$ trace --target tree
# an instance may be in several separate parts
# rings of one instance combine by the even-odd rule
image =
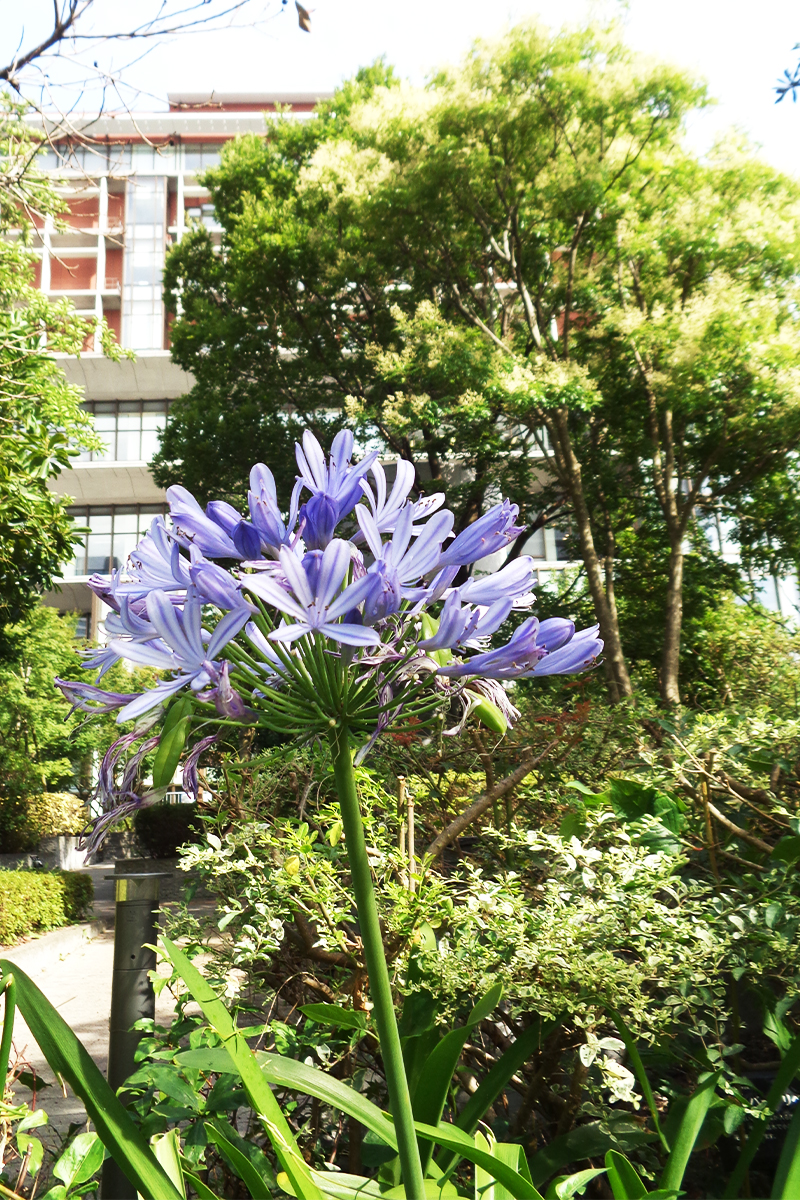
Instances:
[[[86,801],[92,788],[93,756],[104,753],[120,732],[112,716],[76,727],[66,720],[71,708],[54,686],[54,677],[83,680],[82,664],[75,652],[75,615],[59,615],[54,609],[38,605],[22,620],[3,629],[4,656],[0,659],[0,843],[13,850],[16,833],[25,827],[28,817],[27,798],[43,792],[74,790]],[[114,666],[109,679],[110,686],[130,687],[132,681],[126,667]],[[140,671],[140,677],[150,679],[152,673]]]
[[[199,379],[196,388],[173,411],[156,469],[162,484],[180,480],[207,496],[240,490],[245,469],[257,454],[292,470],[285,448],[296,413],[317,427],[345,417],[414,464],[418,487],[445,490],[462,529],[503,491],[512,493],[527,521],[569,520],[605,645],[608,686],[615,699],[631,694],[617,611],[620,539],[655,517],[668,569],[661,678],[663,699],[676,702],[684,542],[719,503],[736,509],[764,472],[778,470],[795,444],[794,349],[789,336],[797,229],[795,186],[737,153],[703,166],[681,149],[682,119],[705,95],[686,75],[636,58],[609,33],[592,29],[552,36],[536,26],[521,26],[496,45],[478,44],[461,68],[441,75],[425,91],[404,87],[380,66],[364,72],[302,129],[281,125],[267,138],[234,142],[208,181],[225,234],[220,255],[199,229],[172,253],[167,275],[168,302],[184,311],[174,330],[175,357]]]
[[[226,358],[217,330],[238,321],[247,333],[227,340],[238,360],[227,381],[237,387],[259,346],[272,383],[292,379],[284,400],[321,409],[352,395],[379,431],[387,428],[382,414],[394,393],[371,370],[370,348],[396,339],[393,306],[412,316],[421,301],[436,301],[447,319],[477,331],[499,355],[508,358],[515,392],[528,395],[510,415],[501,397],[487,408],[485,430],[513,417],[523,462],[532,443],[572,505],[616,695],[631,692],[612,600],[606,592],[569,422],[570,408],[592,403],[593,390],[582,367],[572,363],[569,336],[575,313],[585,309],[594,261],[613,237],[615,197],[642,175],[644,155],[671,137],[699,91],[679,73],[638,63],[611,38],[593,30],[551,38],[537,27],[521,27],[497,48],[478,47],[460,72],[438,78],[430,92],[412,93],[374,75],[331,103],[313,130],[297,135],[293,147],[280,129],[270,142],[235,145],[209,181],[226,237],[222,258],[213,262],[199,235],[177,251],[167,279],[175,303],[180,279],[184,317],[175,333],[177,360],[210,374]],[[457,445],[449,463],[473,484],[461,505],[461,522],[475,518],[493,494],[494,476],[480,456]],[[423,427],[395,447],[416,463],[438,461],[439,430]],[[171,454],[168,432],[163,457]]]
[[[61,203],[48,182],[36,168],[36,154],[41,142],[25,121],[25,107],[6,102],[0,110],[0,253],[0,626],[20,619],[59,573],[59,566],[73,557],[76,534],[68,512],[69,497],[53,495],[46,484],[63,470],[81,449],[98,446],[89,415],[81,408],[82,392],[69,384],[51,355],[54,350],[78,355],[95,328],[95,321],[77,315],[66,302],[52,303],[32,285],[34,256],[31,247],[36,221],[58,213]],[[112,356],[120,353],[106,325],[101,326],[103,348]]]
[[[660,675],[662,698],[670,705],[680,704],[679,669],[686,545],[698,516],[713,519],[722,510],[728,520],[748,508],[754,488],[791,468],[800,447],[800,360],[796,332],[797,285],[795,264],[800,247],[800,188],[732,146],[720,147],[707,166],[677,156],[665,164],[619,230],[616,253],[607,264],[607,286],[618,289],[619,304],[607,308],[601,323],[611,334],[600,370],[613,372],[613,382],[600,382],[601,393],[611,401],[603,413],[616,450],[625,459],[629,491],[650,492],[657,501],[668,550],[665,620]]]

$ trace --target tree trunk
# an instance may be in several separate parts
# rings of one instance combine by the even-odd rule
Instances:
[[[573,449],[565,411],[561,410],[554,417],[552,423],[558,445],[560,464],[572,503],[587,580],[604,644],[604,658],[609,667],[608,676],[612,701],[616,703],[634,693],[624,658],[613,591],[610,599],[605,590],[602,566],[594,542],[590,517],[583,487],[581,467]]]
[[[662,701],[672,707],[680,706],[679,674],[679,659],[682,627],[684,551],[681,539],[673,542],[670,553],[668,575],[666,612],[660,683]]]

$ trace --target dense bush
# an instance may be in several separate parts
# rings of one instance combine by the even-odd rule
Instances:
[[[151,857],[159,859],[176,857],[180,847],[189,842],[196,842],[203,826],[195,804],[168,804],[164,803],[144,808],[137,811],[134,818],[134,829],[146,853]]]
[[[27,799],[28,821],[32,832],[36,838],[78,834],[85,828],[87,821],[87,807],[76,794],[67,792],[46,792],[31,796]]]
[[[524,714],[515,732],[494,746],[486,730],[456,743],[407,732],[387,739],[358,778],[366,835],[399,1010],[421,1004],[441,1035],[464,1023],[475,1000],[499,982],[505,991],[496,1013],[467,1039],[457,1076],[477,1082],[504,1047],[538,1019],[561,1018],[485,1118],[497,1137],[548,1148],[568,1147],[572,1170],[610,1145],[633,1157],[644,1172],[656,1173],[659,1158],[642,1129],[642,1098],[608,1010],[618,1008],[631,1029],[660,1098],[679,1107],[706,1072],[723,1072],[717,1125],[709,1129],[705,1163],[693,1165],[695,1194],[711,1194],[701,1172],[722,1170],[727,1145],[713,1141],[745,1120],[755,1085],[749,1076],[797,1033],[795,1006],[800,970],[794,935],[800,916],[800,721],[767,709],[727,707],[717,714],[686,711],[667,720],[646,697],[631,705],[606,706],[599,674],[533,697],[515,689]],[[182,859],[219,897],[212,939],[188,914],[171,916],[172,931],[203,947],[208,970],[234,1004],[269,1013],[264,1048],[338,1066],[383,1103],[382,1067],[373,1053],[359,937],[353,923],[347,855],[327,764],[313,752],[286,746],[260,752],[251,767],[231,759],[219,787],[220,811]],[[425,848],[488,787],[517,768],[524,746],[541,760],[535,770],[472,824],[441,859],[424,862]],[[339,1134],[316,1118],[310,1102],[300,1099],[294,1117],[312,1155],[327,1159]],[[416,881],[409,889],[407,849],[397,814],[397,776],[415,801]],[[349,1161],[374,1167],[370,1144],[346,1143]],[[766,1195],[773,1166],[757,1161],[751,1170]],[[334,1004],[357,1010],[357,1016],[337,1029]],[[159,1037],[150,1046],[162,1064]],[[453,1116],[466,1097],[455,1093]],[[275,1011],[276,996],[290,1013]]]
[[[38,839],[30,836],[27,798],[45,792],[77,791],[85,800],[93,789],[92,764],[95,756],[101,757],[119,733],[112,716],[76,727],[66,721],[71,705],[54,687],[54,677],[74,679],[83,677],[82,663],[75,652],[75,617],[58,614],[55,610],[40,605],[18,624],[0,629],[0,853],[13,853],[32,848]],[[136,688],[136,673],[132,678],[126,667],[116,664],[105,676],[110,687]],[[153,672],[141,668],[138,678],[149,679]]]
[[[87,822],[87,809],[80,797],[70,792],[45,792],[28,796],[0,798],[0,853],[17,853],[36,849],[42,837],[79,834],[85,827]]]
[[[29,933],[46,930],[81,920],[86,914],[93,900],[93,884],[90,875],[76,872],[44,872],[19,870],[0,872],[0,943],[8,944]]]

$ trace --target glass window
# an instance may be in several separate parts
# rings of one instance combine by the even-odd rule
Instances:
[[[125,414],[121,413],[118,418],[117,425],[117,446],[116,461],[140,461],[141,433],[141,418],[139,414]]]
[[[134,401],[130,402],[103,402],[87,403],[84,407],[94,415],[95,429],[103,439],[106,448],[102,451],[83,451],[80,457],[82,461],[107,462],[149,462],[159,448],[159,432],[165,427],[169,401]]]
[[[96,573],[106,574],[119,564],[113,561],[112,552],[112,526],[113,518],[111,509],[95,509],[90,511],[91,519],[89,523],[91,531],[87,538],[86,563],[86,574]]]
[[[159,449],[159,432],[164,429],[166,422],[166,411],[163,402],[158,402],[151,408],[145,402],[142,418],[141,459],[149,463]]]
[[[207,143],[205,144],[187,144],[184,148],[184,171],[194,173],[199,173],[219,164],[221,152],[220,143]]]
[[[166,505],[141,505],[134,506],[100,507],[80,507],[70,509],[70,514],[77,527],[88,527],[89,533],[85,535],[83,544],[78,547],[75,559],[62,567],[62,579],[95,574],[106,574],[122,565],[149,528],[154,516],[166,512]]]
[[[126,191],[126,227],[122,305],[122,345],[137,350],[161,349],[163,345],[164,321],[161,280],[166,243],[166,179],[162,177],[138,177],[129,179]]]
[[[558,561],[570,561],[571,557],[567,540],[570,532],[559,529],[554,530],[556,546],[556,557]]]

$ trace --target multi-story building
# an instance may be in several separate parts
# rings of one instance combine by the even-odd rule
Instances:
[[[90,575],[120,565],[158,512],[166,511],[165,497],[148,470],[170,402],[187,391],[193,380],[170,359],[168,317],[162,300],[162,277],[166,252],[192,221],[201,221],[217,236],[212,203],[198,176],[218,161],[223,143],[243,132],[263,132],[270,113],[289,105],[293,119],[307,119],[321,96],[305,94],[170,94],[168,112],[110,114],[75,124],[81,127],[81,141],[59,143],[43,157],[43,166],[52,174],[64,199],[63,229],[49,222],[41,230],[37,283],[51,298],[67,298],[77,310],[105,318],[123,347],[134,352],[136,358],[114,362],[105,357],[96,341],[78,358],[58,356],[68,379],[84,388],[85,403],[106,446],[102,452],[87,453],[53,483],[54,491],[73,497],[75,522],[91,529],[74,561],[66,566],[58,589],[44,598],[46,603],[81,614],[81,632],[95,636],[101,612],[86,583]]]

